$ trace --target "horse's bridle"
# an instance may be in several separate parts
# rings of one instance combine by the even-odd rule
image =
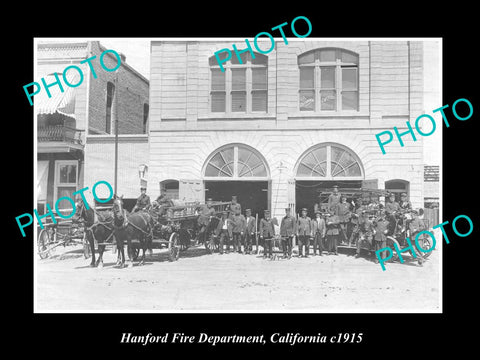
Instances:
[[[125,228],[128,224],[128,222],[125,209],[123,209],[123,205],[120,210],[120,205],[118,205],[118,202],[116,203],[119,200],[114,200],[113,207],[113,212],[114,220],[113,225],[116,229],[120,229]],[[116,225],[115,223],[115,219],[122,219],[122,224],[120,225]],[[120,217],[116,216],[120,213]]]

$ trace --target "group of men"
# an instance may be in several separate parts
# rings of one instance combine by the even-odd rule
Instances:
[[[324,251],[338,255],[337,247],[338,227],[340,223],[334,214],[326,219],[320,211],[316,211],[316,216],[313,220],[307,216],[308,211],[305,207],[301,211],[301,216],[297,218],[291,214],[291,208],[285,208],[285,215],[280,222],[280,237],[276,237],[275,226],[279,225],[276,218],[272,218],[269,210],[264,210],[264,216],[260,220],[258,226],[258,237],[264,249],[263,258],[272,258],[274,241],[280,239],[284,258],[288,259],[292,258],[293,236],[298,240],[299,257],[309,257],[310,241],[313,240],[313,254],[321,256]],[[214,232],[219,241],[219,253],[223,254],[230,251],[230,245],[233,245],[233,251],[245,254],[251,254],[253,242],[256,235],[256,219],[252,216],[251,209],[245,209],[245,215],[243,215],[236,196],[232,196],[232,202],[228,209],[222,212],[222,216]],[[216,215],[209,198],[206,205],[202,210],[199,217],[199,223],[201,227],[200,234],[204,237],[209,218]]]
[[[147,188],[143,186],[140,188],[141,192],[140,196],[138,197],[135,205],[132,210],[132,212],[135,212],[143,210],[148,210],[152,205],[155,206],[161,205],[169,201],[169,199],[167,195],[162,191],[161,192],[157,199],[153,201],[153,204],[150,200],[150,198],[146,193]]]
[[[246,254],[253,254],[253,244],[257,234],[264,249],[263,258],[271,258],[275,239],[280,239],[284,258],[288,259],[292,257],[293,236],[298,240],[298,257],[308,257],[310,252],[310,243],[313,242],[313,254],[322,256],[324,252],[328,254],[338,255],[338,245],[347,242],[349,246],[356,242],[356,257],[360,257],[360,251],[367,241],[369,246],[372,250],[378,250],[386,247],[387,234],[391,232],[392,218],[397,212],[411,211],[412,207],[407,198],[406,193],[402,193],[400,203],[395,201],[395,195],[391,193],[388,201],[384,206],[368,199],[359,200],[361,204],[347,203],[347,197],[339,192],[338,186],[334,186],[332,192],[328,198],[327,208],[322,211],[318,203],[314,205],[315,218],[311,219],[306,208],[302,208],[298,218],[292,215],[290,207],[285,209],[285,214],[280,223],[280,237],[276,236],[275,227],[279,225],[276,218],[272,218],[269,210],[264,210],[264,216],[260,219],[257,230],[256,223],[256,218],[252,216],[252,209],[246,209],[243,216],[241,206],[237,201],[237,196],[233,196],[230,204],[227,209],[222,212],[221,218],[213,232],[214,236],[219,240],[219,254],[229,253],[231,244],[234,252]],[[207,228],[212,217],[217,216],[211,199],[207,199],[206,204],[201,208],[198,220],[198,224],[200,228],[199,237],[206,241]],[[147,208],[151,205],[146,189],[142,186],[141,193],[134,208],[133,212]],[[166,199],[166,195],[162,194],[156,200],[156,204],[162,204]],[[409,225],[420,227],[419,221],[416,217]],[[374,207],[376,211],[376,216],[372,216]]]

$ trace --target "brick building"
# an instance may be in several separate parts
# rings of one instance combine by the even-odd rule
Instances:
[[[403,137],[404,148],[397,141],[389,144],[387,153],[383,156],[374,135],[397,126],[400,132],[407,131],[406,120],[414,121],[423,112],[423,41],[344,40],[324,41],[317,39],[289,39],[288,45],[277,39],[273,52],[266,54],[243,52],[241,65],[233,52],[222,73],[213,53],[224,48],[232,49],[232,42],[240,49],[247,48],[243,39],[236,41],[151,41],[149,181],[181,199],[204,201],[208,196],[217,200],[229,200],[231,195],[236,194],[241,204],[251,208],[261,216],[264,209],[271,209],[273,216],[282,217],[286,206],[297,208],[306,207],[311,211],[319,193],[330,189],[334,183],[344,188],[372,187],[385,188],[395,192],[407,192],[414,207],[422,207],[424,202],[423,175],[423,146],[421,136],[414,142],[409,134]],[[269,49],[270,43],[259,42],[261,49]]]
[[[128,156],[125,156],[124,168],[125,174],[119,175],[119,183],[130,182],[128,171],[132,172],[138,177],[138,166],[146,161],[149,102],[149,81],[126,63],[126,58],[121,54],[121,64],[117,71],[108,72],[103,69],[99,62],[100,55],[107,49],[97,41],[71,43],[65,42],[38,42],[37,47],[36,79],[44,78],[47,85],[55,82],[55,73],[62,80],[64,92],[57,85],[50,87],[51,97],[47,95],[44,89],[34,97],[35,112],[37,116],[37,172],[38,184],[37,209],[42,212],[46,203],[53,206],[58,198],[65,196],[70,197],[73,192],[85,186],[91,187],[97,180],[108,180],[113,184],[113,179],[105,179],[103,174],[113,174],[113,162],[108,156],[114,136],[114,117],[118,117],[118,124],[121,153],[127,148]],[[81,68],[84,76],[83,81],[78,87],[69,87],[63,82],[62,74],[68,65],[75,65]],[[117,60],[114,54],[107,52],[103,58],[105,66],[111,69],[116,67]],[[69,71],[67,77],[72,85],[80,81],[75,71]],[[91,63],[95,72],[96,78],[87,63],[79,64],[84,60],[93,56],[97,56]],[[61,202],[59,208],[68,208],[68,202]]]

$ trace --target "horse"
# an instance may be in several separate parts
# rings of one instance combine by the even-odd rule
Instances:
[[[99,211],[92,209],[89,205],[87,210],[87,207],[83,201],[77,201],[76,205],[77,211],[73,218],[73,221],[79,221],[80,218],[85,221],[85,235],[90,246],[92,257],[90,267],[103,267],[103,254],[105,250],[105,245],[102,245],[106,242],[113,236],[113,212],[108,210]],[[99,255],[97,261],[95,261],[95,240],[99,244],[98,249]],[[117,264],[119,264],[119,256],[117,259]]]
[[[113,203],[113,221],[114,233],[120,257],[120,264],[122,268],[125,264],[124,242],[127,241],[127,252],[129,260],[128,268],[133,267],[133,257],[132,240],[136,239],[140,242],[140,246],[143,251],[139,265],[143,265],[145,262],[145,251],[147,248],[151,250],[152,246],[154,221],[151,215],[147,212],[141,211],[129,214],[123,207],[123,196],[119,197],[115,197]]]

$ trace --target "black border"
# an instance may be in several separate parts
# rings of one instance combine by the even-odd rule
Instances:
[[[443,104],[451,104],[459,98],[468,98],[474,106],[474,117],[464,122],[454,120],[450,111],[446,110],[451,126],[444,129],[443,194],[443,218],[450,221],[459,214],[468,214],[476,226],[478,221],[476,175],[475,127],[478,122],[478,90],[474,93],[476,49],[474,34],[479,20],[474,19],[475,8],[457,3],[446,9],[441,7],[423,10],[416,4],[385,3],[379,6],[358,3],[352,7],[337,5],[332,9],[322,3],[311,11],[293,10],[292,4],[272,4],[265,13],[258,12],[258,6],[240,5],[236,12],[227,4],[201,4],[199,11],[184,3],[182,8],[170,8],[157,4],[143,3],[137,13],[134,4],[128,4],[126,8],[111,7],[105,14],[95,6],[76,8],[75,16],[66,16],[67,9],[44,8],[22,17],[22,32],[9,39],[7,44],[11,52],[7,66],[7,101],[3,107],[8,109],[6,129],[10,135],[4,137],[4,154],[7,161],[5,176],[8,180],[4,189],[11,198],[4,216],[9,236],[4,239],[10,246],[9,256],[14,262],[5,273],[12,284],[4,285],[13,307],[8,307],[9,346],[22,353],[28,349],[59,355],[63,354],[112,356],[112,350],[119,351],[122,355],[163,354],[164,346],[178,354],[193,350],[234,354],[239,350],[246,350],[254,354],[270,354],[271,350],[287,354],[301,350],[316,350],[312,355],[321,355],[325,351],[341,354],[369,354],[386,357],[404,350],[406,356],[432,354],[431,349],[465,349],[474,346],[474,332],[465,326],[476,312],[475,278],[475,240],[478,228],[467,238],[459,238],[449,231],[450,244],[444,246],[443,314],[112,314],[33,314],[33,274],[31,232],[23,239],[19,236],[14,217],[32,209],[33,200],[33,126],[29,125],[33,116],[21,87],[33,80],[33,37],[95,36],[108,37],[136,36],[141,37],[199,36],[252,38],[258,33],[301,15],[308,17],[313,25],[312,37],[443,37],[443,47]],[[119,346],[121,332],[155,333],[180,332],[194,335],[203,332],[220,335],[264,333],[266,337],[275,332],[299,332],[306,335],[320,333],[330,335],[340,332],[363,333],[363,343],[341,345],[279,346],[225,345],[213,347],[199,345]],[[207,16],[209,6],[216,8],[212,15]],[[470,57],[473,61],[473,67],[464,61]],[[54,18],[51,12],[64,13]],[[305,2],[302,8],[311,8]]]

